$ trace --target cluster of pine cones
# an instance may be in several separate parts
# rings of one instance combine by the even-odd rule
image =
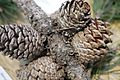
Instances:
[[[4,54],[16,59],[28,61],[26,65],[21,67],[21,69],[17,71],[18,76],[17,74],[18,79],[23,80],[63,80],[67,79],[74,80],[82,80],[81,76],[83,75],[79,75],[80,77],[75,78],[76,75],[73,76],[71,73],[72,72],[76,74],[75,72],[75,68],[73,69],[70,64],[74,64],[77,65],[77,61],[81,64],[86,65],[89,63],[93,64],[103,58],[108,52],[108,48],[107,44],[111,42],[110,35],[112,34],[107,27],[108,25],[109,24],[98,19],[92,19],[90,11],[90,5],[86,2],[83,0],[70,0],[72,1],[68,1],[64,2],[58,11],[56,12],[57,16],[53,19],[51,16],[51,28],[46,28],[48,29],[43,30],[46,25],[42,25],[42,27],[36,23],[40,23],[38,19],[34,18],[34,15],[39,15],[37,14],[32,15],[28,15],[28,18],[31,19],[30,23],[32,24],[32,28],[31,25],[21,25],[17,24],[11,25],[1,25],[0,28],[0,51],[4,51]],[[26,0],[25,4],[29,3],[34,4],[32,1]],[[77,72],[81,72],[78,69]],[[70,69],[72,71],[70,72],[69,71]],[[80,73],[78,74],[83,74],[84,73]],[[37,28],[40,27],[42,28]],[[49,29],[48,31],[46,30]],[[70,57],[73,56],[75,57]],[[76,60],[73,59],[75,58]],[[67,66],[69,67],[64,67]]]
[[[95,18],[94,20],[91,16],[90,5],[86,2],[83,0],[70,0],[72,1],[67,1],[64,3],[62,5],[59,11],[60,11],[59,16],[58,14],[57,21],[53,24],[58,23],[58,27],[59,25],[61,26],[57,28],[61,28],[58,31],[60,30],[62,33],[62,35],[66,36],[70,42],[72,37],[72,41],[71,43],[79,54],[76,56],[79,56],[80,62],[84,64],[93,63],[99,60],[104,57],[107,53],[108,49],[109,49],[107,45],[109,43],[113,41],[110,38],[110,37],[112,34],[112,32],[108,29],[109,23],[107,22],[103,22],[102,20]]]

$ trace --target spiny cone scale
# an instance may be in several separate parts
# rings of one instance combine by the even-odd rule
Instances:
[[[53,58],[47,57],[43,57],[41,58],[40,58],[32,62],[27,66],[21,67],[21,69],[17,71],[17,76],[19,80],[64,80],[65,73],[64,72],[64,68],[60,67],[61,66],[57,64],[51,59]]]
[[[72,1],[67,1],[63,3],[57,13],[58,14],[54,16],[56,16],[55,19],[52,15],[51,18],[53,18],[52,22],[52,26],[53,32],[58,32],[64,36],[70,39],[68,40],[72,40],[71,39],[74,35],[80,31],[83,31],[85,27],[91,23],[91,18],[90,5],[86,2],[83,0],[70,0]]]
[[[110,30],[107,28],[107,24],[104,22],[100,20],[94,19],[96,20],[92,20],[92,22],[89,26],[84,29],[84,31],[79,33],[74,36],[76,37],[73,37],[73,43],[72,43],[75,48],[78,52],[78,55],[81,63],[85,64],[93,62],[91,63],[93,63],[99,60],[104,57],[107,53],[108,49],[107,44],[111,42],[110,35],[112,35]],[[76,45],[75,43],[80,43]],[[101,28],[102,26],[102,30]],[[80,40],[77,40],[78,39]]]
[[[44,50],[43,49],[43,45],[41,44],[42,40],[40,40],[40,36],[39,36],[38,32],[37,32],[32,28],[28,25],[22,25],[15,24],[11,25],[1,25],[0,28],[0,51],[3,51],[4,55],[7,55],[13,58],[20,59],[32,59],[33,57],[41,55],[40,51]]]
[[[85,25],[90,23],[90,13],[91,15],[90,10],[90,5],[86,2],[82,0],[70,0],[72,1],[67,1],[63,3],[59,10],[58,21],[57,20],[58,24],[60,24],[61,25],[59,29],[63,29],[64,30],[65,29],[76,28],[76,30],[80,30],[84,28],[85,27],[87,26]]]

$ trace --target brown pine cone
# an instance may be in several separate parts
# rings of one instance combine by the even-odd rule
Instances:
[[[1,25],[0,28],[0,51],[3,51],[4,53],[4,55],[8,55],[13,58],[20,59],[32,59],[36,57],[37,56],[44,55],[40,52],[44,50],[44,46],[43,42],[45,41],[44,36],[40,36],[34,29],[27,25],[19,25],[15,24],[13,25]]]
[[[68,38],[72,38],[74,35],[80,31],[83,31],[84,28],[91,23],[90,6],[88,3],[83,0],[70,0],[72,1],[67,1],[64,3],[62,5],[59,10],[60,11],[58,11],[51,15],[52,23],[52,28],[53,32],[58,32],[64,36]]]
[[[86,27],[86,25],[90,23],[91,20],[89,19],[91,18],[90,13],[91,15],[90,10],[90,5],[86,2],[83,0],[70,0],[72,1],[67,1],[64,3],[62,5],[60,9],[60,10],[58,18],[58,22],[61,26],[61,29],[65,29],[70,28],[68,29],[73,28],[79,28],[77,29],[81,28],[79,29]]]
[[[77,55],[79,58],[81,62],[81,63],[85,64],[89,63],[93,63],[101,59],[107,54],[108,50],[107,44],[111,42],[111,41],[110,37],[111,33],[107,27],[107,24],[104,22],[100,20],[92,20],[92,23],[86,28],[85,28],[83,32],[79,32],[78,35],[77,33],[73,39],[73,42],[72,43],[74,47],[78,53],[78,55]]]
[[[65,77],[64,70],[64,69],[57,64],[49,57],[42,57],[32,62],[27,66],[25,67],[21,67],[21,69],[17,71],[17,78],[20,80],[64,80],[64,75]]]

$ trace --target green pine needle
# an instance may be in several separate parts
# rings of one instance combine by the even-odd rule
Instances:
[[[119,65],[120,65],[120,53],[119,54],[116,50],[112,50],[111,48],[111,50],[108,54],[107,56],[106,54],[106,57],[102,59],[101,60],[101,61],[96,64],[92,67],[92,79],[95,80],[99,80],[101,75],[108,74],[115,72],[118,72],[116,71],[111,71],[113,68]],[[116,58],[117,57],[119,57],[113,64],[112,61],[112,60]],[[120,71],[119,69],[118,71]]]
[[[15,3],[11,0],[0,0],[0,24],[12,23],[17,22],[15,21],[21,17],[20,9],[19,11],[19,9]]]
[[[119,0],[94,0],[93,9],[94,13],[96,16],[97,17],[98,17],[104,20],[109,21],[120,20],[120,4]]]

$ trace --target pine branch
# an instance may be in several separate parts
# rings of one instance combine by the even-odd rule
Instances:
[[[29,22],[35,30],[43,34],[46,34],[47,33],[49,29],[48,29],[50,26],[49,22],[50,20],[47,15],[34,1],[35,0],[17,0],[15,1],[18,6],[20,7],[24,14],[27,18],[29,21]]]

